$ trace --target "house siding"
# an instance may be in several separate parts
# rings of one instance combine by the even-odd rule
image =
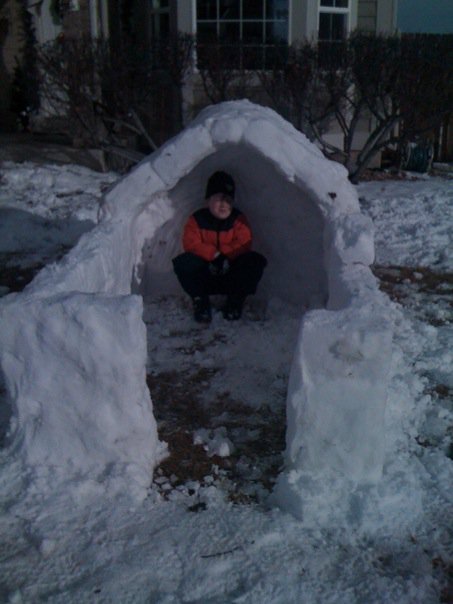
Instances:
[[[187,0],[184,2],[177,2],[177,27],[180,32],[185,33],[194,33],[196,29],[195,22],[195,8],[194,4],[191,0]]]
[[[376,32],[377,18],[377,0],[359,0],[358,9],[357,28],[362,31],[372,32]]]
[[[377,0],[376,33],[394,33],[396,30],[397,6],[398,0]]]

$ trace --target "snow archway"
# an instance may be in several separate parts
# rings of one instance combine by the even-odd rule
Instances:
[[[342,167],[325,159],[320,151],[275,112],[243,100],[209,107],[181,133],[144,161],[105,196],[97,229],[83,236],[78,244],[60,263],[45,268],[22,294],[8,296],[0,302],[0,359],[16,420],[10,439],[12,449],[29,465],[44,464],[105,475],[105,468],[123,467],[127,476],[144,488],[161,453],[152,408],[145,384],[146,349],[141,297],[134,294],[170,291],[177,288],[170,261],[179,250],[182,225],[192,210],[200,205],[207,176],[217,168],[229,171],[237,182],[237,203],[251,218],[257,248],[267,256],[269,263],[260,291],[268,296],[280,296],[311,310],[304,315],[293,363],[288,394],[286,471],[280,483],[281,501],[291,500],[291,507],[297,514],[300,476],[328,471],[360,483],[380,477],[384,451],[383,426],[391,337],[385,298],[381,296],[369,268],[374,254],[371,222],[360,213],[356,192]]]
[[[183,226],[188,216],[204,203],[204,191],[208,177],[220,167],[233,175],[237,186],[236,203],[248,216],[253,228],[254,238],[254,248],[262,252],[270,261],[259,290],[260,294],[268,297],[277,296],[305,307],[324,306],[327,300],[327,282],[324,264],[323,234],[324,230],[324,219],[312,192],[303,182],[299,187],[288,180],[277,165],[252,146],[240,142],[233,144],[222,144],[210,155],[194,165],[190,173],[182,177],[167,194],[170,205],[175,208],[174,215],[161,226],[152,237],[145,237],[141,255],[136,267],[133,289],[139,293],[150,295],[163,292],[181,292],[172,270],[171,259],[181,251],[180,243]],[[142,221],[146,222],[148,207],[134,220],[138,230]]]

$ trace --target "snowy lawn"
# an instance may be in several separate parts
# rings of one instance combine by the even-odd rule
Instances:
[[[322,493],[317,505],[320,527],[307,526],[270,504],[269,496],[281,465],[284,446],[286,386],[300,319],[294,308],[274,301],[265,309],[252,304],[241,321],[230,325],[217,312],[209,328],[193,323],[188,302],[182,295],[146,299],[144,318],[148,334],[148,380],[161,439],[168,443],[170,454],[157,470],[146,501],[137,502],[123,491],[121,476],[110,476],[106,482],[66,480],[46,467],[32,476],[14,460],[14,452],[4,447],[1,453],[1,493],[0,602],[234,603],[278,604],[321,603],[384,603],[427,604],[451,601],[453,498],[452,308],[453,264],[451,243],[453,182],[436,177],[421,180],[367,182],[358,186],[363,211],[373,218],[376,230],[376,276],[394,301],[395,332],[386,434],[381,437],[396,445],[396,457],[387,461],[382,483],[369,495],[376,507],[362,508],[362,530],[357,531],[353,519],[346,526],[331,527],[323,516],[330,493]],[[19,290],[41,265],[57,259],[95,224],[101,192],[117,178],[75,166],[61,167],[6,163],[0,169],[0,285],[2,293]],[[9,407],[3,401],[0,418],[3,447],[10,419]]]

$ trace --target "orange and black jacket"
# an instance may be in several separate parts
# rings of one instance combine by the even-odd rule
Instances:
[[[238,209],[234,208],[227,219],[221,220],[212,215],[208,208],[202,208],[191,215],[186,224],[183,235],[183,246],[185,251],[193,253],[209,262],[213,260],[218,251],[231,260],[243,253],[251,250],[252,238],[251,230],[245,217]]]

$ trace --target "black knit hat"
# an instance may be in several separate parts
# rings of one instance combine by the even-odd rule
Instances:
[[[210,176],[207,183],[205,198],[207,199],[213,195],[217,193],[222,193],[234,199],[235,191],[235,184],[233,178],[228,174],[222,171],[217,171]]]

